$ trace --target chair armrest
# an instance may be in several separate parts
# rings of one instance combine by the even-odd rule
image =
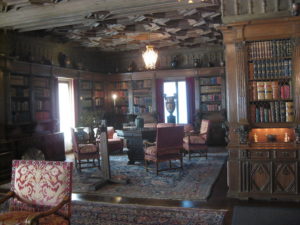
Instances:
[[[146,140],[145,141],[144,139],[143,144],[146,148],[150,146],[155,146],[156,144],[156,142],[150,142]]]
[[[39,224],[37,223],[39,218],[48,216],[55,213],[66,204],[70,202],[71,201],[70,197],[68,197],[66,196],[58,205],[46,211],[38,213],[31,215],[29,215],[26,219],[25,224],[28,225],[34,225]]]
[[[2,199],[0,199],[0,204],[4,203],[6,201],[11,198],[15,196],[15,193],[12,191],[8,191],[10,192],[6,193]]]

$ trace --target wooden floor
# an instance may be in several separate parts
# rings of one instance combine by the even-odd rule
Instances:
[[[231,223],[233,207],[236,205],[260,206],[285,207],[291,208],[292,207],[299,207],[299,202],[284,202],[273,200],[268,201],[248,200],[239,200],[235,199],[227,198],[227,183],[226,181],[227,177],[226,164],[224,164],[221,173],[214,186],[211,195],[207,201],[190,201],[168,200],[151,199],[129,198],[121,197],[117,196],[113,197],[104,197],[95,195],[79,194],[72,194],[72,199],[82,201],[95,201],[112,203],[121,204],[138,204],[158,206],[179,207],[191,208],[222,209],[227,209],[228,211],[225,217],[224,225],[230,225]],[[213,152],[222,152],[226,151],[225,148],[219,148],[216,150],[215,148],[210,151]],[[0,189],[0,192],[6,191]]]

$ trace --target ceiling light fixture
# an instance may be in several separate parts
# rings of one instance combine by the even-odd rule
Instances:
[[[155,69],[156,65],[156,60],[157,62],[158,55],[157,51],[155,51],[153,46],[151,45],[146,45],[146,50],[142,53],[144,54],[142,54],[145,65],[145,68],[148,69]]]

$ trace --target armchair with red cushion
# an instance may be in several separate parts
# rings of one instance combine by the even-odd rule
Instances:
[[[208,120],[202,120],[201,122],[200,133],[196,134],[195,133],[195,132],[186,133],[186,135],[183,139],[183,148],[189,155],[189,159],[191,159],[191,154],[194,153],[199,153],[199,157],[200,156],[204,155],[207,159],[207,155],[208,147],[207,142],[208,138],[210,125],[210,121]]]
[[[0,204],[10,199],[8,211],[0,214],[0,224],[11,225],[24,224],[29,224],[66,225],[70,224],[71,210],[72,177],[72,162],[45,161],[25,160],[14,160],[12,164],[12,168],[11,191],[4,195],[4,198],[0,199]]]
[[[81,169],[87,168],[98,167],[100,170],[100,155],[99,150],[97,147],[94,143],[79,143],[78,138],[78,137],[75,133],[75,132],[74,128],[71,128],[72,146],[73,151],[74,153],[76,170],[77,168],[81,173]],[[95,160],[97,160],[97,163],[95,163]],[[83,167],[81,166],[86,165]]]
[[[148,162],[150,161],[155,162],[156,166],[156,175],[160,171],[179,168],[183,169],[183,164],[181,151],[182,147],[184,132],[183,126],[171,126],[167,127],[157,127],[156,141],[152,146],[149,142],[145,142],[146,145],[144,151],[144,157],[146,170],[148,171]],[[159,162],[169,161],[169,168],[159,169]],[[172,167],[171,160],[180,160],[180,167]]]

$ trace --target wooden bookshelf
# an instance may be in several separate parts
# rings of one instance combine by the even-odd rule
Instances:
[[[133,111],[132,109],[133,114],[138,114],[149,113],[153,112],[152,107],[152,81],[151,79],[146,79],[144,80],[133,80],[132,83],[133,103]]]

